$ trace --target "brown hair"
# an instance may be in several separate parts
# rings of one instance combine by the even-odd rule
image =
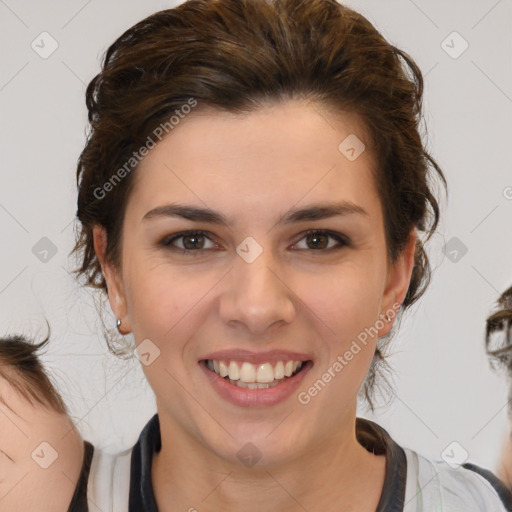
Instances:
[[[38,344],[29,343],[26,339],[20,336],[14,336],[0,339],[0,378],[4,378],[12,388],[32,404],[36,402],[42,405],[53,409],[60,414],[67,414],[67,409],[61,397],[54,387],[46,374],[37,354],[48,342],[48,338]],[[6,405],[5,401],[0,397],[0,401]]]
[[[486,351],[490,358],[491,363],[495,368],[499,366],[504,366],[512,377],[512,285],[498,298],[496,311],[487,319],[486,326]],[[496,342],[496,334],[503,334],[500,341]]]
[[[106,290],[106,285],[93,245],[93,227],[101,224],[107,231],[106,257],[116,265],[120,265],[120,245],[125,207],[132,185],[140,148],[154,140],[155,129],[186,110],[184,106],[193,104],[236,113],[252,112],[270,103],[295,98],[310,100],[327,107],[331,113],[349,111],[359,115],[369,133],[369,143],[377,164],[376,179],[381,198],[389,257],[393,261],[406,246],[410,232],[416,228],[428,239],[436,229],[439,218],[439,207],[432,191],[431,179],[438,178],[445,185],[443,173],[423,145],[419,129],[422,116],[423,79],[420,70],[408,55],[387,42],[371,23],[361,15],[333,0],[190,0],[175,8],[158,12],[136,24],[117,39],[107,50],[100,73],[90,82],[86,94],[90,128],[87,142],[78,162],[78,216],[81,226],[74,251],[82,258],[77,273],[91,286]],[[413,276],[403,305],[406,309],[419,298],[428,284],[430,271],[421,239],[417,243]],[[383,360],[381,344],[377,350],[375,363]],[[370,373],[368,381],[372,387],[374,375]]]

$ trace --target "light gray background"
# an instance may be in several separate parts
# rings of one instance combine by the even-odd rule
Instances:
[[[389,0],[353,1],[348,4],[365,14],[389,40],[412,55],[424,73],[426,82],[425,105],[429,148],[446,173],[451,190],[440,232],[429,248],[435,272],[429,292],[409,314],[394,344],[394,355],[390,361],[394,369],[395,399],[372,416],[362,410],[360,414],[377,420],[401,443],[437,460],[449,444],[456,440],[474,462],[494,469],[506,428],[507,387],[504,378],[491,372],[483,350],[484,320],[498,295],[512,282],[512,0]],[[126,29],[149,14],[177,3],[162,1],[56,1],[0,0],[0,121],[0,334],[20,332],[32,336],[44,336],[49,319],[52,342],[44,359],[85,437],[111,451],[131,445],[156,407],[137,361],[119,361],[108,355],[91,291],[79,289],[69,272],[74,262],[67,257],[74,243],[75,163],[83,146],[86,115],[84,100],[85,86],[99,70],[99,60],[110,43]],[[443,246],[455,236],[469,251],[455,262],[444,256]],[[49,50],[51,41],[44,31],[57,41],[58,49],[45,60],[31,48],[33,41]],[[39,241],[46,236],[58,251],[45,262]],[[470,46],[456,59],[445,52],[447,44],[453,54],[462,48],[460,36],[448,36],[455,30]],[[115,319],[107,313],[105,321],[113,327]]]

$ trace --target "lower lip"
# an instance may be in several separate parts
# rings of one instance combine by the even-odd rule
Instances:
[[[277,385],[268,388],[260,389],[254,389],[242,388],[233,384],[207,368],[205,360],[199,363],[216,392],[223,398],[236,405],[244,407],[269,406],[283,402],[295,392],[302,382],[305,376],[313,365],[311,361],[304,362],[301,371]]]

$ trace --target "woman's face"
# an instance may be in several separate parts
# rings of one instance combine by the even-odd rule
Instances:
[[[393,306],[402,301],[409,283],[415,237],[393,265],[388,261],[380,199],[373,177],[371,152],[363,150],[366,137],[357,117],[342,114],[333,119],[318,105],[290,100],[243,116],[211,110],[195,111],[186,118],[144,158],[136,172],[134,187],[125,212],[120,269],[102,261],[112,307],[124,330],[132,330],[147,379],[155,392],[162,429],[199,443],[221,457],[235,462],[240,449],[259,451],[268,463],[282,461],[291,454],[305,454],[327,438],[339,442],[353,428],[357,394],[371,363],[377,337],[387,333],[393,322]],[[101,229],[95,229],[96,250],[102,260],[104,238]]]

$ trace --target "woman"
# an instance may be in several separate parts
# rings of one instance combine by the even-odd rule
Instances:
[[[500,366],[505,367],[509,381],[512,374],[512,286],[502,294],[498,300],[497,309],[487,320],[486,329],[486,346],[487,352],[491,359],[493,366]],[[497,475],[510,487],[512,487],[512,434],[510,431],[503,445],[502,457],[497,470]],[[512,388],[509,393],[509,402],[512,398]],[[509,406],[509,415],[512,410]]]
[[[356,418],[357,396],[362,393],[371,403],[389,335],[398,316],[421,296],[430,275],[422,241],[434,232],[440,215],[430,179],[444,180],[442,172],[424,148],[417,128],[421,117],[422,76],[410,57],[389,44],[365,18],[331,0],[194,0],[147,18],[127,31],[108,49],[101,73],[88,85],[87,96],[91,132],[78,164],[79,274],[107,293],[120,333],[133,335],[146,376],[156,396],[158,414],[147,424],[134,448],[116,457],[95,453],[89,483],[90,509],[139,511],[212,510],[380,510],[507,510],[512,500],[497,479],[474,465],[455,470],[400,447],[377,424]]]

